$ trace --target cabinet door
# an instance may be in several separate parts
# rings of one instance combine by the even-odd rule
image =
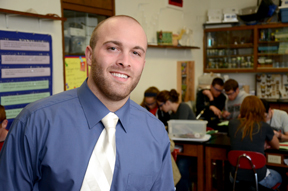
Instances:
[[[206,29],[204,35],[204,72],[248,72],[252,72],[254,68],[254,32],[253,28],[247,28],[239,27],[237,28],[228,28],[224,29],[212,30]]]
[[[288,26],[285,27],[281,25],[277,25],[275,26],[270,26],[269,28],[259,27],[257,31],[257,38],[258,42],[257,53],[257,71],[262,72],[279,72],[288,71]]]
[[[180,102],[183,101],[185,102],[190,101],[194,101],[195,88],[194,87],[194,61],[178,61],[177,64],[177,91],[180,95]]]

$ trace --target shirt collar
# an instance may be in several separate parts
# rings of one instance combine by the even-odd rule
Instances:
[[[96,124],[100,122],[102,118],[108,114],[110,112],[106,106],[94,95],[90,89],[87,84],[87,79],[86,79],[83,84],[79,87],[77,93],[85,115],[90,129],[94,127]],[[114,113],[119,117],[119,121],[120,121],[125,132],[127,132],[127,129],[129,129],[129,114],[131,105],[130,102],[131,102],[130,97],[127,102],[118,110]]]

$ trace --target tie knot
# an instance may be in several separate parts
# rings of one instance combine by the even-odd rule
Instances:
[[[118,117],[115,113],[110,112],[101,120],[105,127],[106,128],[115,128],[119,118]]]

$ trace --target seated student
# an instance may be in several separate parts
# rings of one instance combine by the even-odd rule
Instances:
[[[264,154],[265,141],[274,149],[279,149],[279,142],[276,136],[274,135],[273,130],[269,124],[265,123],[265,108],[260,99],[256,96],[247,96],[243,101],[241,105],[240,112],[240,118],[230,120],[228,127],[228,134],[230,137],[231,146],[231,150],[240,150],[260,152],[260,153]],[[259,184],[267,188],[271,188],[278,183],[282,182],[281,176],[276,170],[268,169],[265,165],[263,168],[257,170]],[[248,181],[254,180],[254,174],[252,170],[244,169],[238,169],[237,180]],[[231,174],[234,175],[235,171],[235,167],[232,167]],[[232,175],[230,176],[231,183],[233,181]]]
[[[6,114],[4,106],[0,105],[0,151],[2,147],[8,133],[8,130],[7,132],[6,128],[8,124],[8,120],[6,118]]]
[[[247,93],[243,90],[240,91],[239,89],[239,85],[237,81],[233,79],[228,79],[230,80],[225,81],[224,86],[225,94],[227,95],[228,99],[226,100],[225,109],[222,114],[223,118],[228,119],[237,119],[240,113],[240,107],[245,97],[249,95],[248,93]]]
[[[196,118],[194,113],[190,107],[185,103],[179,103],[179,93],[174,89],[173,89],[169,91],[166,90],[162,91],[157,95],[156,99],[160,109],[166,112],[172,112],[170,116],[171,119],[193,120],[197,119]],[[185,156],[178,156],[177,159],[177,165],[179,169],[181,175],[181,179],[180,180],[177,184],[176,186],[176,190],[183,191],[190,191],[191,189],[192,182],[190,178],[189,168],[191,168],[193,163],[195,163],[195,161],[192,162],[193,158]]]
[[[210,84],[210,89],[204,89],[198,92],[196,98],[196,114],[197,116],[204,111],[204,112],[201,116],[201,118],[208,121],[207,127],[216,128],[218,123],[220,122],[220,118],[222,118],[222,110],[224,109],[226,98],[224,94],[222,93],[223,91],[223,87],[224,83],[222,79],[218,77],[217,77],[215,78],[214,78],[211,85]]]
[[[282,142],[288,141],[288,114],[284,111],[276,109],[272,109],[270,108],[270,104],[265,100],[261,99],[266,110],[266,122],[274,129],[274,133],[281,143]]]
[[[156,87],[152,86],[153,87],[149,87],[144,93],[144,97],[142,103],[140,104],[143,108],[144,107],[154,115],[161,121],[163,122],[166,127],[168,125],[167,122],[170,118],[170,117],[169,113],[163,111],[158,108],[158,105],[156,101],[156,97],[157,95],[160,91]]]
[[[164,111],[165,112],[171,112],[170,117],[172,119],[196,119],[195,115],[191,108],[185,103],[179,103],[179,93],[174,89],[173,89],[169,91],[166,90],[162,91],[157,95],[156,99],[160,109]]]

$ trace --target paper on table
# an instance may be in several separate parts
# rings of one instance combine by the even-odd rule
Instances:
[[[230,121],[224,121],[220,123],[218,123],[218,126],[228,126],[229,122]]]

